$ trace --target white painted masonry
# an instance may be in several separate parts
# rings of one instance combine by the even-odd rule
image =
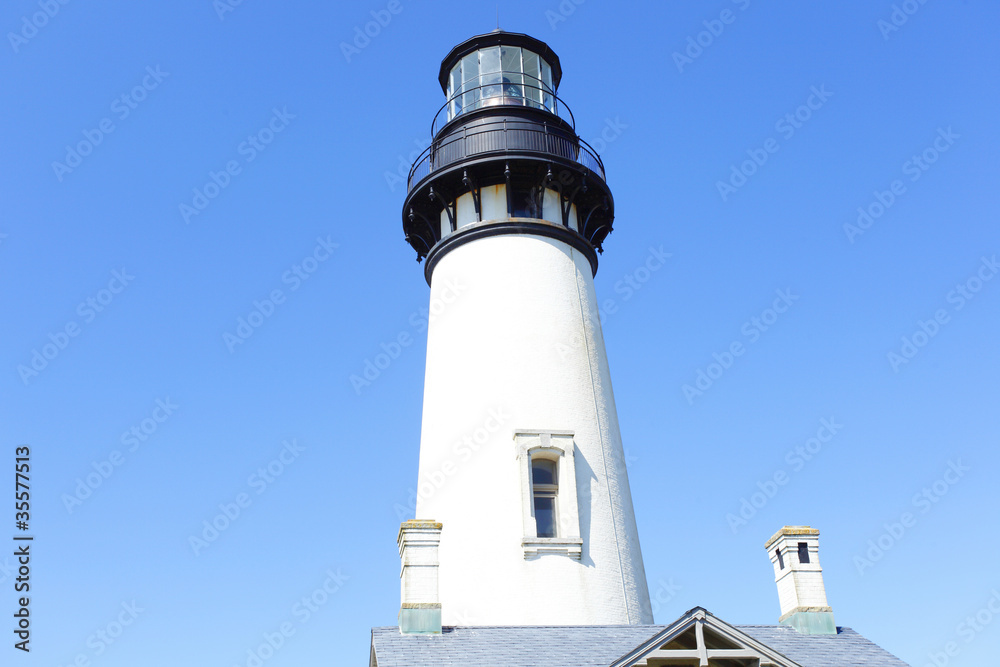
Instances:
[[[455,280],[466,288],[463,295],[429,325],[419,466],[420,482],[458,458],[457,471],[432,495],[417,499],[416,519],[441,522],[439,585],[443,625],[492,625],[651,624],[653,620],[629,488],[607,358],[599,319],[591,267],[586,257],[561,241],[525,234],[484,237],[451,249],[437,264],[431,280],[431,300]],[[571,554],[547,553],[526,560],[523,475],[515,433],[572,433],[572,440],[559,446],[572,447],[581,549],[578,560]],[[503,428],[491,433],[484,444],[470,447],[468,440],[497,405],[508,415]],[[504,202],[502,186],[483,188],[483,220]],[[471,206],[459,203],[459,219],[463,225]]]
[[[507,211],[506,188],[504,184],[481,187],[481,221],[508,220]],[[478,222],[476,216],[474,199],[470,191],[459,196],[456,202],[456,228],[458,229]],[[562,224],[561,212],[558,191],[547,187],[543,194],[541,219],[557,224]],[[440,216],[441,239],[443,239],[451,234],[449,217],[446,210],[442,210]],[[578,232],[578,226],[576,205],[571,204],[568,219],[570,229]]]
[[[831,611],[827,600],[818,553],[819,548],[818,544],[819,530],[804,526],[785,526],[767,542],[766,546],[774,569],[782,617],[797,611],[811,612],[820,611]],[[808,553],[809,563],[800,563],[798,543],[805,543]],[[779,549],[781,553],[781,559],[777,558]]]
[[[401,603],[406,604],[429,604],[438,603],[438,575],[439,571],[438,548],[440,540],[441,524],[432,522],[409,521],[402,524],[397,540],[401,561]]]

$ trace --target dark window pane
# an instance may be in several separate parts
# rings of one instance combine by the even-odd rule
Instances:
[[[547,460],[541,459],[532,461],[532,485],[544,484],[551,485],[557,484],[556,477],[555,462]]]
[[[512,187],[511,202],[511,217],[538,218],[542,217],[539,208],[538,195],[540,194],[536,188],[526,188]]]
[[[779,565],[779,569],[783,570],[784,568],[784,563],[782,554],[780,550],[781,549],[776,549],[776,554]]]
[[[551,496],[536,495],[534,498],[534,507],[536,522],[536,535],[539,537],[555,537],[555,498]]]
[[[805,564],[810,563],[810,561],[807,543],[801,542],[798,545],[798,552],[799,562]]]

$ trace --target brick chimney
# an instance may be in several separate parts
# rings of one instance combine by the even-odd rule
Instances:
[[[837,629],[834,620],[832,608],[828,605],[818,553],[818,542],[819,530],[806,526],[785,526],[771,537],[765,545],[774,569],[781,610],[779,624],[792,626],[802,634],[837,634]]]
[[[438,573],[439,569],[438,550],[440,542],[442,524],[433,521],[411,520],[401,524],[397,540],[401,561],[401,605],[398,617],[400,631],[405,634],[440,634],[442,629],[441,610],[438,588]]]

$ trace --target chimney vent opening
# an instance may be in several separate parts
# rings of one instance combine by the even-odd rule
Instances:
[[[800,564],[806,564],[810,563],[810,559],[809,555],[808,546],[806,542],[798,542],[798,556]]]

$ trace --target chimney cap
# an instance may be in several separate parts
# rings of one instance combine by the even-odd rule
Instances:
[[[420,528],[437,529],[441,529],[443,525],[442,523],[431,520],[421,520],[413,519],[401,523],[401,529]]]
[[[809,526],[803,526],[785,526],[775,533],[765,544],[765,549],[769,549],[777,540],[784,536],[801,536],[803,537],[810,536],[814,537],[819,535],[820,531]]]

